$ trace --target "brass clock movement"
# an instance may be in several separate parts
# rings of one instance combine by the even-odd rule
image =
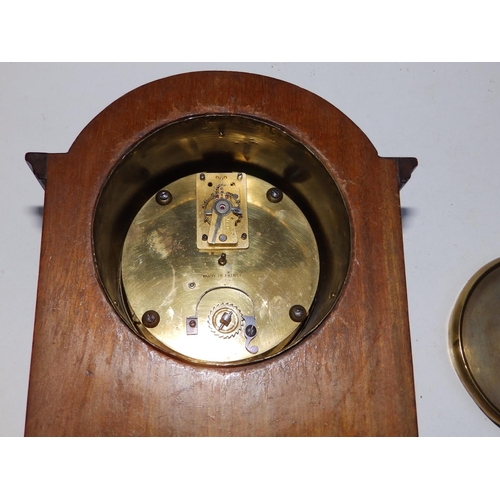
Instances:
[[[174,76],[138,88],[109,106],[84,129],[67,154],[28,153],[27,160],[46,189],[41,265],[26,431],[27,435],[411,435],[417,433],[407,317],[398,191],[417,163],[413,158],[380,158],[365,135],[331,104],[298,87],[263,76],[228,72],[203,72]]]
[[[127,234],[122,255],[122,281],[130,318],[138,333],[161,349],[194,361],[222,364],[262,359],[290,343],[299,324],[304,321],[316,295],[319,275],[319,257],[313,232],[306,218],[289,197],[262,180],[242,172],[193,174],[173,182],[148,201],[135,218]]]

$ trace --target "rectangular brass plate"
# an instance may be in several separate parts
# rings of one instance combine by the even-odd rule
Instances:
[[[231,173],[202,173],[196,177],[196,197],[197,249],[202,250],[217,251],[231,249],[245,249],[249,247],[248,217],[247,208],[247,181],[246,174],[233,172]]]

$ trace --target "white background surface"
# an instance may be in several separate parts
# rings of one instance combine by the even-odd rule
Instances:
[[[0,436],[23,436],[36,294],[43,202],[43,191],[24,161],[25,152],[66,152],[83,127],[116,98],[142,84],[177,73],[205,69],[222,69],[252,72],[280,78],[316,93],[340,109],[366,133],[381,156],[416,156],[420,165],[401,193],[407,278],[419,432],[421,436],[500,436],[500,429],[485,417],[466,392],[455,373],[448,354],[447,328],[451,310],[458,294],[469,278],[483,265],[500,256],[499,190],[500,184],[500,64],[395,64],[238,63],[198,64],[190,63],[128,64],[0,64],[0,143],[1,147],[0,222]]]

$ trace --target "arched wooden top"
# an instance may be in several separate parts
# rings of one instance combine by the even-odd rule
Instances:
[[[176,75],[154,81],[132,90],[109,105],[84,128],[72,145],[68,154],[81,155],[89,140],[101,143],[100,152],[105,163],[113,163],[111,156],[118,160],[129,147],[158,128],[187,117],[208,114],[237,114],[252,117],[273,123],[312,149],[324,162],[326,158],[338,159],[332,167],[340,180],[348,180],[358,173],[350,168],[341,168],[342,158],[348,157],[351,164],[356,161],[356,157],[360,155],[373,161],[378,160],[377,152],[368,138],[350,119],[334,106],[315,94],[290,83],[265,76],[239,72],[221,71],[203,71]]]

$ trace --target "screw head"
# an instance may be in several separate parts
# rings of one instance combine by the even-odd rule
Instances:
[[[207,234],[203,234],[202,236],[202,240],[205,241],[209,240],[208,239],[208,235]]]
[[[252,338],[256,336],[257,334],[257,330],[255,326],[253,325],[248,325],[245,329],[245,335],[250,338]]]
[[[283,200],[283,193],[281,189],[274,187],[268,190],[266,194],[267,199],[272,203],[277,203]]]
[[[193,319],[189,321],[189,326],[192,328],[196,327],[196,321]]]
[[[171,203],[173,198],[171,193],[166,190],[162,190],[157,193],[155,198],[156,202],[160,205],[165,206]]]
[[[159,323],[160,321],[160,317],[158,313],[153,310],[149,310],[144,313],[142,317],[142,324],[148,328],[152,328],[156,327]]]
[[[218,264],[222,266],[225,266],[227,264],[227,260],[226,255],[225,253],[221,253],[221,255],[219,259],[218,260]]]
[[[214,206],[214,209],[217,214],[225,216],[226,215],[230,213],[232,208],[231,204],[225,199],[220,199],[218,200],[217,200]]]
[[[290,308],[289,314],[291,319],[296,322],[302,322],[307,316],[307,312],[306,310],[303,306],[299,305],[295,305]]]

